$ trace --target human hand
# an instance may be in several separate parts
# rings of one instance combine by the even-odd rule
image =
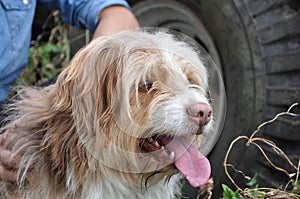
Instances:
[[[15,182],[17,179],[17,175],[15,171],[8,169],[8,167],[3,164],[7,160],[9,159],[11,155],[11,151],[7,150],[4,146],[4,141],[6,140],[7,134],[5,131],[4,133],[0,134],[0,180]],[[13,168],[15,166],[12,162],[12,165],[9,165],[9,168]]]
[[[100,14],[99,15],[99,23],[94,33],[93,39],[102,36],[113,34],[123,30],[139,28],[139,24],[137,20],[133,14],[128,8],[121,6],[111,6],[102,10]]]

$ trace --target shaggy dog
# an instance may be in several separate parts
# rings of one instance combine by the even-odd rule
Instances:
[[[208,81],[207,72],[195,50],[186,43],[178,41],[168,33],[160,32],[125,31],[116,35],[97,39],[77,53],[69,66],[62,71],[55,84],[42,88],[25,88],[20,91],[17,98],[8,107],[9,114],[8,123],[0,130],[8,135],[4,146],[13,152],[8,160],[2,160],[2,165],[13,166],[18,176],[17,182],[0,181],[0,198],[47,198],[51,199],[72,198],[92,199],[101,198],[172,198],[180,192],[180,179],[185,177],[191,185],[197,187],[205,184],[210,176],[210,166],[208,161],[199,151],[199,135],[208,133],[212,126],[212,111],[208,97]]]

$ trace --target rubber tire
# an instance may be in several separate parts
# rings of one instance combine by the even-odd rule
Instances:
[[[299,1],[295,0],[260,1],[252,0],[243,1],[237,0],[197,0],[145,0],[134,1],[130,1],[138,19],[142,18],[141,26],[168,26],[168,23],[174,23],[174,16],[169,16],[169,12],[158,5],[168,3],[183,8],[198,19],[204,25],[211,36],[218,51],[224,76],[227,98],[227,117],[223,131],[218,142],[209,156],[212,166],[212,173],[215,183],[213,199],[222,197],[221,184],[225,183],[234,189],[225,174],[223,164],[225,154],[232,140],[240,135],[250,135],[260,123],[270,119],[278,113],[287,110],[290,105],[300,100],[300,26]],[[288,180],[285,175],[272,169],[268,163],[263,159],[259,152],[251,147],[246,149],[245,143],[239,143],[230,157],[230,163],[250,176],[257,175],[259,185],[276,187],[285,186]],[[300,117],[282,117],[276,122],[262,129],[263,133],[258,135],[271,139],[287,153],[296,166],[300,156]],[[271,147],[263,146],[271,158],[288,170],[288,166]],[[184,187],[184,197],[196,198],[198,190],[188,187]],[[139,11],[152,6],[160,9],[148,13]],[[166,21],[160,24],[155,21],[159,15]],[[190,30],[196,29],[195,24],[186,22]],[[245,183],[239,174],[237,178],[240,185]],[[194,34],[185,30],[175,29],[189,35]],[[293,109],[293,112],[299,113],[299,107]],[[180,18],[180,12],[176,18]]]

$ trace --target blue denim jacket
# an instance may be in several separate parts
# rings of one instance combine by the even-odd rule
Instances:
[[[94,31],[98,23],[98,15],[102,9],[111,5],[121,5],[129,7],[125,0],[0,0],[0,103],[5,101],[11,85],[22,71],[28,60],[28,53],[31,37],[31,32],[33,20],[37,3],[51,9],[59,9],[62,17],[65,22],[69,24],[74,25],[79,28],[86,28]]]

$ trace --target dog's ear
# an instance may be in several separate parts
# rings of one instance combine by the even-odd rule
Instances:
[[[116,90],[117,80],[118,82],[123,69],[122,58],[119,45],[108,38],[102,38],[94,41],[75,55],[69,67],[65,68],[60,74],[56,83],[57,98],[55,103],[59,110],[64,111],[69,111],[72,115],[79,131],[94,133],[95,129],[99,129],[99,126],[107,126],[113,115],[113,111],[117,109],[119,97],[113,96],[119,93]]]

